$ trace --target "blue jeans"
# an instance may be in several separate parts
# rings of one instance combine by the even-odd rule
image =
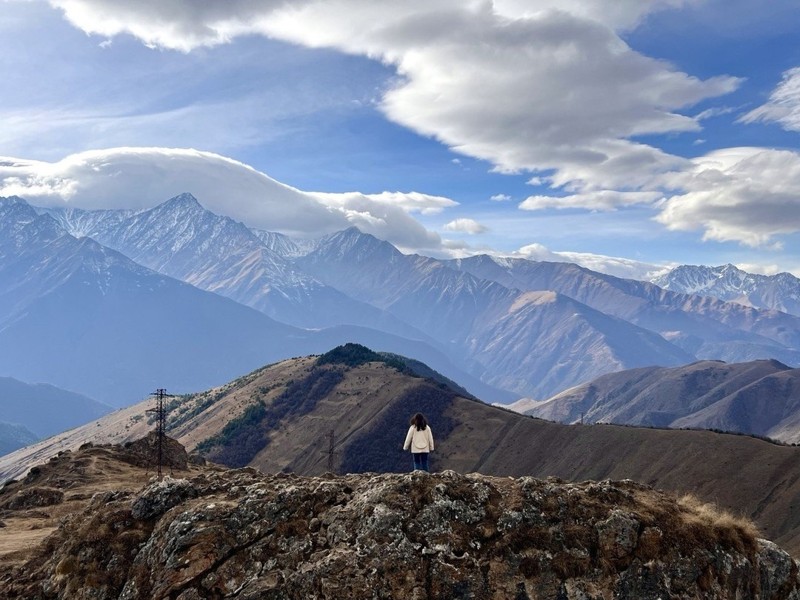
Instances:
[[[429,467],[428,462],[429,453],[425,452],[419,453],[412,453],[414,465],[414,470],[418,470],[429,471]]]

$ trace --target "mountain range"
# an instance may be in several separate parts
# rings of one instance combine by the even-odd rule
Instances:
[[[141,265],[199,288],[219,294],[256,309],[279,321],[301,327],[315,328],[345,324],[375,326],[388,332],[423,338],[422,334],[370,305],[347,296],[309,276],[271,248],[280,238],[255,233],[241,223],[205,210],[191,194],[182,194],[152,209],[134,213],[118,210],[107,211],[47,210],[69,233],[90,237],[105,246],[118,251]],[[290,256],[297,246],[283,237],[283,243],[276,248]]]
[[[0,200],[0,308],[8,308],[0,325],[0,374],[58,385],[119,406],[165,385],[180,393],[216,384],[271,360],[321,351],[349,340],[424,360],[488,402],[507,402],[523,395],[543,399],[609,372],[654,365],[672,367],[707,358],[736,362],[772,358],[789,365],[800,365],[800,318],[782,312],[756,309],[703,296],[667,291],[651,283],[619,279],[570,264],[479,256],[455,261],[403,254],[392,245],[353,228],[310,242],[250,228],[204,209],[191,194],[183,194],[149,210],[83,211],[75,209],[35,209],[20,199]]]
[[[760,435],[790,443],[800,442],[800,368],[790,368],[775,360],[761,360],[752,362],[729,364],[719,361],[702,361],[675,368],[651,367],[628,370],[602,376],[588,383],[571,388],[525,411],[529,415],[565,423],[613,423],[657,427],[711,429]]]
[[[35,442],[40,438],[22,425],[0,422],[0,456],[4,455],[31,444]]]
[[[291,338],[295,330],[245,306],[152,271],[87,237],[77,238],[65,232],[49,214],[38,215],[26,202],[13,201],[0,204],[0,366],[3,374],[34,382],[47,382],[118,406],[142,397],[169,380],[176,389],[191,389],[203,380],[207,386],[280,356],[274,346],[277,339],[287,348],[296,347]]]
[[[705,296],[672,292],[650,283],[619,278],[595,272],[571,263],[534,262],[523,259],[508,259],[484,256],[449,261],[451,267],[521,290],[552,290],[572,298],[608,315],[614,316],[659,334],[675,345],[696,357],[740,362],[762,358],[775,358],[789,364],[799,364],[800,332],[797,317],[772,310],[758,310],[731,302],[726,302]]]
[[[17,439],[20,443],[12,448],[9,443],[5,444],[5,453],[42,438],[47,437],[93,420],[111,411],[111,407],[79,394],[69,392],[47,384],[28,384],[9,377],[0,377],[0,397],[2,404],[2,413],[0,413],[0,425],[8,426],[3,431],[5,439]]]
[[[705,266],[682,265],[654,278],[652,282],[665,289],[683,293],[705,295],[758,308],[778,310],[800,316],[800,279],[789,273],[784,272],[769,276],[765,275],[748,273],[730,264],[713,267]]]
[[[0,374],[28,381],[49,383],[99,399],[115,407],[130,404],[162,386],[177,392],[196,390],[226,381],[261,364],[284,357],[321,351],[350,340],[376,345],[386,350],[414,355],[490,398],[509,399],[511,394],[494,389],[456,367],[441,352],[422,341],[353,325],[340,325],[322,330],[301,329],[272,319],[260,311],[157,272],[88,237],[75,238],[48,212],[39,213],[21,199],[0,200]],[[68,215],[85,230],[103,221],[101,214],[88,216],[74,209]],[[113,213],[111,222],[131,215]]]
[[[800,365],[800,319],[777,311],[763,311],[700,296],[668,292],[652,284],[608,276],[568,263],[552,263],[482,256],[450,261],[403,255],[388,244],[352,229],[324,238],[313,251],[295,262],[327,283],[384,308],[441,339],[454,342],[484,369],[483,379],[514,391],[544,397],[579,381],[592,378],[591,373],[619,370],[624,365],[677,365],[702,357],[736,362],[769,357]],[[521,344],[509,344],[508,331],[496,327],[506,319],[519,316],[522,308],[528,310],[515,325],[529,328]],[[555,375],[556,382],[541,379],[538,374],[565,367],[563,375]],[[564,341],[560,348],[538,347],[540,338]],[[563,308],[549,317],[541,315],[548,303],[543,298]],[[522,360],[537,360],[541,370],[534,376]],[[609,336],[608,318],[617,318]],[[543,291],[556,292],[545,296],[525,293]],[[523,371],[522,381],[513,371]]]

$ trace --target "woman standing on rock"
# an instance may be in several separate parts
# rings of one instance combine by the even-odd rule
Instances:
[[[408,432],[403,446],[403,450],[411,449],[414,463],[414,470],[418,470],[429,471],[428,461],[429,453],[434,450],[434,443],[432,433],[424,416],[420,413],[416,413],[412,418]]]

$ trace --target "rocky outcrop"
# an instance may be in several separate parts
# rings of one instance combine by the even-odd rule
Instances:
[[[150,432],[147,436],[125,444],[119,458],[136,466],[143,467],[155,467],[158,463],[158,435],[154,432]],[[190,458],[185,449],[179,442],[168,436],[163,437],[161,452],[161,460],[163,467],[184,470],[188,467]]]
[[[30,487],[19,492],[1,501],[0,502],[0,509],[11,510],[17,510],[31,508],[44,507],[59,504],[63,501],[64,497],[63,491],[48,487]]]
[[[771,543],[757,539],[748,524],[629,481],[570,484],[555,479],[497,478],[452,472],[304,477],[284,474],[270,476],[248,469],[154,482],[138,492],[106,492],[95,496],[84,512],[70,515],[26,564],[0,574],[0,596],[29,598],[194,600],[202,598],[277,599],[444,598],[503,599],[561,598],[571,600],[683,598],[800,599],[798,566],[790,556]]]

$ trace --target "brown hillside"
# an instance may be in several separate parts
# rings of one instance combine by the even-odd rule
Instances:
[[[800,442],[800,369],[793,369],[775,360],[758,360],[742,363],[727,363],[711,359],[677,367],[648,367],[609,374],[565,391],[526,410],[527,414],[562,423],[605,423],[676,428],[712,429],[763,436],[789,443]]]
[[[606,425],[568,426],[534,419],[459,396],[445,384],[417,377],[385,362],[370,362],[349,366],[336,362],[318,365],[316,357],[287,360],[203,394],[176,399],[168,419],[169,431],[191,451],[202,449],[209,458],[235,464],[243,461],[268,473],[285,471],[318,476],[327,470],[329,433],[335,433],[334,468],[340,472],[409,470],[411,457],[400,450],[409,416],[419,409],[429,417],[438,447],[432,457],[432,469],[500,475],[556,476],[571,481],[614,479],[630,479],[677,493],[690,492],[737,513],[752,517],[765,536],[800,555],[800,448],[776,445],[750,437],[699,431],[670,431]],[[9,477],[65,447],[93,440],[118,443],[141,435],[152,427],[142,416],[149,402],[108,416],[88,426],[0,459],[0,472]]]

